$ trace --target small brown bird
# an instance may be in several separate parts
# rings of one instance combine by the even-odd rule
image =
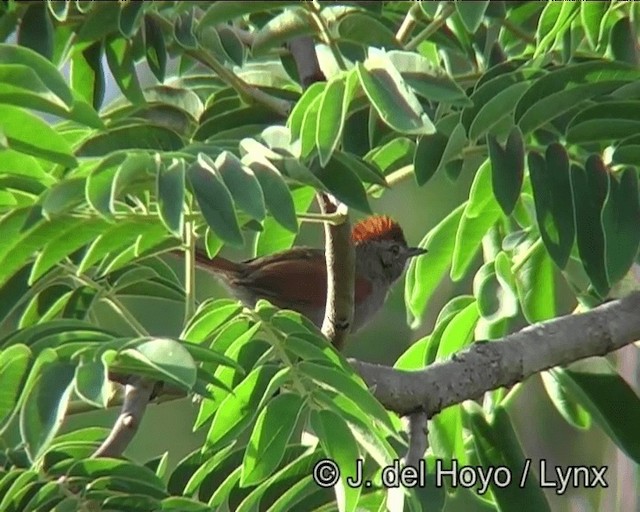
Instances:
[[[253,307],[258,299],[266,299],[279,308],[294,310],[306,316],[317,326],[321,326],[324,316],[326,300],[327,280],[324,250],[304,247],[295,247],[278,253],[241,262],[234,262],[219,256],[210,259],[204,253],[197,253],[196,258],[201,267],[208,269],[221,278],[234,295],[248,306]],[[354,226],[351,237],[355,247],[355,286],[353,332],[365,325],[383,305],[391,286],[402,274],[409,258],[427,253],[426,249],[408,247],[402,230],[398,224],[386,216],[373,216],[363,220]]]

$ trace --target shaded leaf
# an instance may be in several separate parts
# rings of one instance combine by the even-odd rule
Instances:
[[[231,195],[220,177],[213,161],[201,152],[196,161],[189,168],[187,172],[192,189],[202,213],[208,225],[224,240],[233,245],[242,245],[244,241],[237,220]]]

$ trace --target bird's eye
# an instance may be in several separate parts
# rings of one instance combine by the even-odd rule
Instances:
[[[390,249],[391,249],[391,251],[394,255],[398,255],[400,252],[400,246],[398,245],[392,245]]]

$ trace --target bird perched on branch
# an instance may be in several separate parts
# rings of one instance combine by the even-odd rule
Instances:
[[[206,254],[198,252],[195,257],[200,267],[211,271],[222,280],[235,296],[247,305],[253,307],[259,299],[266,299],[279,308],[294,310],[304,315],[320,328],[324,317],[327,287],[327,276],[324,250],[304,247],[294,247],[278,253],[241,262],[234,262],[219,256],[210,259]],[[402,230],[398,224],[386,216],[372,216],[361,221],[353,227],[351,238],[355,246],[355,282],[354,317],[351,330],[355,331],[367,323],[382,306],[392,285],[402,274],[409,259],[426,253],[426,249],[408,246]]]

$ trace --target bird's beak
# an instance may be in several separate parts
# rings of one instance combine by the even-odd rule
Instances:
[[[427,249],[416,247],[409,247],[407,250],[407,258],[409,258],[418,256],[428,253]]]

